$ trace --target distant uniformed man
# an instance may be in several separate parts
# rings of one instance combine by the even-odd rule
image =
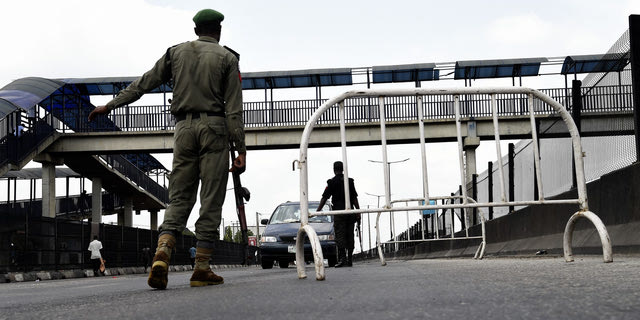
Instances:
[[[352,267],[352,255],[354,248],[354,224],[360,220],[360,214],[350,214],[348,215],[334,215],[334,227],[336,242],[338,249],[338,262],[335,267]],[[331,179],[327,180],[327,185],[324,191],[319,205],[316,211],[321,211],[328,199],[331,198],[332,204],[332,210],[345,210],[345,204],[343,164],[341,161],[335,161],[333,167],[335,176]],[[356,209],[360,208],[353,179],[349,177],[349,191],[351,207]]]
[[[229,171],[244,168],[246,159],[246,152],[242,114],[242,100],[241,81],[236,53],[219,45],[223,14],[211,9],[205,9],[198,12],[193,18],[198,39],[170,47],[152,68],[104,106],[97,107],[89,116],[89,122],[99,114],[105,114],[116,108],[134,102],[144,94],[173,79],[173,99],[170,110],[177,120],[174,136],[173,165],[169,186],[170,203],[165,213],[156,250],[148,280],[149,287],[165,290],[168,280],[169,261],[178,235],[184,230],[190,213],[195,203],[199,182],[201,186],[200,198],[201,204],[200,215],[195,225],[197,238],[195,266],[190,282],[190,286],[200,286],[222,284],[224,279],[211,271],[209,261],[213,252],[214,241],[218,240],[222,206],[224,202]],[[233,167],[229,169],[229,141],[233,142],[239,154],[233,161]]]

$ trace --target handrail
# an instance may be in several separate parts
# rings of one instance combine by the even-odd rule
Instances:
[[[426,96],[452,96],[456,116],[460,166],[460,185],[467,186],[462,147],[462,138],[460,126],[461,118],[460,95],[478,95],[489,96],[491,103],[491,115],[494,121],[497,158],[501,158],[499,144],[500,138],[498,129],[500,116],[497,110],[497,95],[503,94],[524,96],[521,100],[525,102],[520,111],[524,115],[528,114],[531,119],[533,137],[537,134],[535,123],[534,97],[551,108],[564,120],[572,140],[578,198],[574,199],[560,200],[547,200],[541,197],[537,200],[527,201],[506,201],[504,195],[499,202],[479,203],[469,200],[463,187],[462,204],[436,205],[429,205],[428,186],[424,185],[425,195],[421,199],[425,200],[426,205],[401,208],[392,208],[389,191],[385,187],[385,205],[381,208],[355,210],[351,209],[333,211],[324,214],[334,215],[362,213],[374,213],[432,209],[463,208],[520,205],[537,205],[567,203],[578,203],[579,211],[572,216],[566,226],[564,246],[566,262],[573,261],[571,253],[571,235],[575,221],[582,216],[589,219],[597,228],[601,237],[604,262],[611,262],[611,245],[605,226],[597,216],[589,211],[582,149],[579,132],[569,112],[559,103],[547,95],[537,90],[523,87],[507,87],[505,88],[474,88],[428,89],[423,88],[407,89],[360,90],[348,91],[327,101],[317,109],[308,121],[303,132],[300,145],[300,156],[296,162],[300,173],[300,194],[301,226],[298,232],[296,256],[298,278],[306,278],[303,247],[302,242],[306,233],[312,246],[317,281],[325,279],[321,250],[317,236],[309,224],[308,189],[308,162],[307,153],[312,132],[322,115],[334,105],[340,105],[340,129],[342,144],[342,159],[345,170],[345,182],[348,178],[348,165],[346,147],[346,136],[344,128],[344,100],[354,98],[378,98],[380,120],[382,153],[383,161],[387,159],[385,124],[386,107],[384,102],[390,97],[415,97]],[[534,147],[534,158],[540,158],[539,149]],[[534,161],[535,169],[540,172],[540,161]],[[388,173],[384,170],[385,185],[389,183]],[[345,199],[349,199],[349,188],[345,188]],[[543,182],[538,179],[540,190]],[[500,183],[504,185],[504,179],[500,179]],[[497,170],[504,170],[501,165]],[[423,176],[427,174],[423,169]]]
[[[287,101],[277,101],[243,102],[245,127],[277,127],[304,126],[318,108],[329,100],[323,99],[303,99]],[[108,116],[108,121],[77,124],[77,131],[113,131],[172,130],[175,126],[175,120],[164,105],[152,105],[127,106],[113,110]],[[583,98],[583,114],[602,112],[632,111],[631,85],[609,86],[595,88],[591,93]],[[378,104],[366,97],[353,97],[345,101],[345,123],[379,122]],[[455,119],[453,99],[444,95],[430,95],[423,100],[424,119]],[[460,96],[460,111],[462,117],[490,117],[492,113],[490,99],[475,96],[471,93]],[[416,110],[416,101],[411,96],[410,99],[393,99],[387,102],[394,110],[387,115],[387,121],[406,121],[418,119],[420,110]],[[527,115],[525,96],[517,100],[507,94],[496,97],[499,115]],[[567,97],[565,87],[539,90],[570,109],[571,97]],[[329,110],[315,121],[320,124],[339,124],[339,111],[337,107]],[[555,114],[554,108],[536,109],[536,115]],[[613,95],[620,96],[612,100]],[[513,108],[516,104],[520,108]]]

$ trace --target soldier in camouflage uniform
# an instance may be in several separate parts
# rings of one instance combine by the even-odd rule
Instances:
[[[354,248],[354,224],[360,220],[360,214],[349,214],[347,215],[334,215],[334,227],[336,240],[336,244],[338,248],[338,262],[335,267],[352,267],[352,255]],[[344,182],[343,165],[342,161],[338,161],[333,163],[333,168],[335,176],[331,179],[327,180],[327,185],[324,191],[319,205],[316,211],[320,211],[324,206],[327,200],[331,197],[332,205],[332,210],[345,210]],[[349,178],[349,191],[351,207],[356,209],[360,209],[353,178]]]
[[[222,284],[224,279],[212,272],[209,263],[213,250],[214,241],[219,239],[219,228],[229,172],[245,167],[246,155],[242,114],[242,98],[241,83],[237,53],[219,45],[221,25],[225,16],[214,10],[206,9],[198,12],[193,19],[198,39],[170,47],[152,68],[104,106],[97,107],[89,116],[89,122],[99,114],[105,114],[114,109],[138,100],[142,95],[167,82],[173,81],[173,99],[170,110],[177,120],[174,136],[173,165],[169,186],[170,203],[165,213],[148,281],[149,286],[159,289],[167,287],[169,262],[178,235],[184,230],[190,213],[195,203],[198,186],[201,181],[200,199],[201,203],[200,214],[195,226],[197,240],[195,266],[190,282],[190,286],[200,286]],[[229,142],[234,143],[239,154],[229,170]]]

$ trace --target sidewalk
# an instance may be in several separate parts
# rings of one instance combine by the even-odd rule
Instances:
[[[37,271],[25,272],[11,272],[3,274],[0,274],[0,283],[21,282],[52,280],[77,278],[94,277],[95,275],[92,269],[73,269],[71,270]],[[104,276],[112,276],[134,274],[146,274],[144,267],[123,267],[121,268],[106,268]],[[170,272],[178,272],[191,271],[192,267],[189,265],[170,265]],[[212,270],[246,267],[242,265],[211,265]]]

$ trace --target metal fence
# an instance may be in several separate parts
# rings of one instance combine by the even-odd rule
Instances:
[[[244,102],[244,116],[245,127],[273,127],[304,126],[318,107],[327,101],[326,99],[255,102]],[[174,130],[175,120],[164,105],[153,105],[151,106],[127,106],[115,110],[109,115],[110,123],[115,123],[122,131],[163,130]],[[612,85],[593,88],[584,88],[583,113],[591,113],[632,111],[631,85]],[[356,97],[345,100],[345,122],[350,123],[380,122],[380,117],[376,99]],[[422,96],[424,120],[455,119],[452,97],[445,95]],[[418,116],[416,96],[409,97],[389,97],[386,121],[417,121]],[[461,117],[491,117],[491,102],[485,95],[460,95],[461,109]],[[511,94],[501,94],[496,96],[499,116],[514,116],[527,114],[526,98]],[[556,88],[554,89],[542,89],[541,92],[549,96],[571,110],[571,91],[566,88]],[[338,124],[338,108],[336,104],[318,119],[317,124]],[[535,110],[539,115],[556,113],[553,109],[543,104],[538,104]],[[109,130],[110,125],[103,128],[93,128],[102,131]]]
[[[91,218],[92,202],[89,194],[85,197],[81,195],[77,196],[61,197],[56,197],[56,207],[55,211],[58,217],[70,218],[73,217],[77,220]],[[0,203],[0,213],[6,214],[9,213],[22,216],[28,215],[31,216],[36,216],[42,212],[42,199],[35,199],[17,200],[15,199],[11,201]],[[124,207],[124,199],[118,194],[103,192],[102,197],[102,212],[109,213]]]
[[[0,272],[51,270],[90,268],[90,254],[87,249],[90,241],[91,223],[55,218],[48,218],[36,216],[2,214],[0,218]],[[100,240],[103,245],[102,255],[107,262],[107,267],[127,267],[144,266],[143,248],[147,247],[155,252],[158,231],[113,225],[100,224]],[[242,244],[217,241],[212,259],[212,264],[240,264],[244,262],[245,248]],[[178,236],[171,263],[178,265],[190,265],[189,248],[196,245],[195,237],[186,235]]]

